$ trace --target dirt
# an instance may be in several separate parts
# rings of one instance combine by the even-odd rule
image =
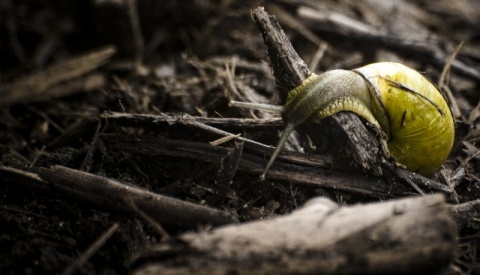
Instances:
[[[390,195],[369,195],[315,185],[296,184],[285,180],[258,181],[264,160],[249,171],[237,167],[244,144],[231,140],[220,145],[231,153],[222,157],[201,158],[202,152],[180,153],[169,147],[161,154],[151,154],[139,145],[130,150],[121,146],[133,141],[149,140],[154,144],[164,139],[206,144],[222,137],[210,131],[180,122],[189,118],[275,118],[274,114],[227,107],[230,100],[270,103],[279,103],[279,97],[263,40],[251,16],[251,10],[259,6],[276,15],[294,47],[313,72],[321,72],[337,68],[352,69],[368,63],[383,61],[401,62],[422,72],[446,94],[456,120],[455,146],[448,160],[432,178],[454,191],[455,195],[447,198],[452,205],[478,199],[480,171],[477,142],[479,130],[478,112],[480,73],[480,5],[476,0],[454,1],[355,1],[351,0],[331,1],[192,1],[188,5],[182,1],[127,0],[123,1],[20,1],[6,0],[0,6],[0,166],[36,173],[39,169],[59,165],[101,176],[163,195],[225,211],[242,222],[287,214],[315,196],[325,196],[343,205],[389,199]],[[71,197],[38,182],[10,176],[3,170],[0,180],[0,274],[81,273],[122,274],[130,272],[135,255],[162,241],[163,236],[146,220]],[[467,227],[459,233],[460,246],[449,272],[475,273],[479,271],[477,251],[478,233],[478,217],[472,216]],[[238,124],[219,124],[219,128],[270,145],[276,144],[281,124],[277,119],[266,125]],[[107,119],[113,113],[154,115],[177,119],[175,123],[135,124]],[[64,62],[89,53],[103,53],[87,62],[66,66]],[[205,230],[209,227],[186,228],[163,225],[170,237],[186,231]],[[307,145],[297,135],[288,146],[291,151]],[[462,41],[463,45],[455,56],[456,64],[449,61]],[[110,230],[114,232],[101,243],[97,241]],[[442,70],[450,67],[442,80]],[[267,156],[256,154],[261,161]],[[327,19],[316,15],[331,15]],[[64,64],[49,71],[56,64]]]

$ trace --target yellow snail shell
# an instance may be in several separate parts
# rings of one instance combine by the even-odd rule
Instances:
[[[351,111],[362,117],[367,121],[383,130],[387,137],[389,151],[399,163],[405,165],[408,170],[424,175],[429,175],[439,168],[448,157],[453,145],[455,127],[452,115],[447,103],[442,95],[433,84],[418,72],[402,64],[389,62],[382,62],[368,65],[351,71],[345,70],[331,70],[320,75],[312,74],[299,86],[289,92],[286,103],[283,107],[275,105],[235,102],[230,104],[236,106],[280,112],[285,126],[277,146],[261,176],[263,180],[266,173],[283,147],[286,140],[295,127],[303,123],[318,123],[324,118],[341,111]]]

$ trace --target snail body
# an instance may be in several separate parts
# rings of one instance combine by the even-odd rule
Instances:
[[[295,127],[303,123],[318,123],[325,118],[341,111],[352,111],[380,129],[385,133],[389,150],[398,162],[406,166],[408,170],[424,175],[428,175],[434,172],[447,159],[453,145],[454,137],[454,120],[448,105],[444,98],[432,83],[416,71],[399,63],[382,62],[368,65],[351,71],[345,70],[332,70],[319,75],[313,74],[306,79],[302,84],[289,92],[286,103],[283,107],[274,105],[232,102],[231,105],[280,112],[285,128],[275,149],[260,179],[262,179],[283,147],[288,137]]]

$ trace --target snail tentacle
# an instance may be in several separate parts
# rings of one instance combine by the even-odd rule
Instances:
[[[276,105],[260,103],[242,102],[231,100],[229,103],[229,107],[239,107],[257,110],[269,111],[270,112],[276,113],[280,113],[283,111],[284,107],[280,105]]]
[[[266,174],[272,165],[274,161],[280,152],[283,148],[287,140],[290,135],[294,130],[296,125],[291,123],[287,123],[285,127],[281,134],[280,138],[277,144],[275,149],[270,157],[270,158],[261,175],[260,176],[260,180],[264,182]]]

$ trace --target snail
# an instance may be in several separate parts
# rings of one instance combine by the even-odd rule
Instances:
[[[380,62],[371,64],[352,70],[331,70],[319,75],[312,74],[300,85],[289,92],[284,106],[265,104],[230,101],[230,106],[243,107],[280,113],[285,126],[277,145],[260,177],[263,181],[267,172],[282,149],[288,137],[297,126],[303,123],[319,123],[325,118],[341,111],[351,111],[363,118],[369,123],[382,130],[387,138],[388,149],[397,162],[405,166],[407,170],[428,176],[441,166],[448,157],[453,145],[455,128],[453,116],[445,99],[433,84],[418,72],[402,64],[390,62]]]

